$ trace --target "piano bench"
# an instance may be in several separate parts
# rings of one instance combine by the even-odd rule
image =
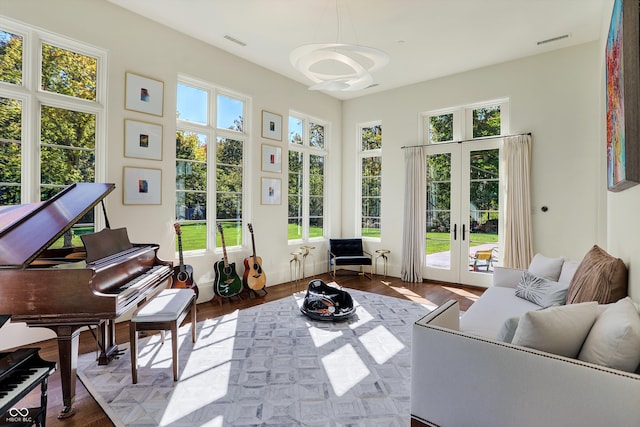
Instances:
[[[162,343],[164,343],[164,331],[171,330],[173,370],[174,381],[178,381],[178,328],[189,312],[191,312],[191,322],[192,342],[196,343],[196,296],[194,291],[190,289],[165,289],[136,310],[130,321],[130,348],[133,385],[137,383],[137,353],[138,331],[162,331]]]

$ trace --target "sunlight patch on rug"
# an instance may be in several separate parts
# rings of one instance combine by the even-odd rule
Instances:
[[[357,308],[354,317],[342,322],[313,321],[300,313],[303,293],[199,322],[197,326],[197,343],[191,343],[189,324],[179,330],[179,381],[174,383],[172,376],[170,333],[162,346],[158,334],[139,340],[138,385],[131,384],[130,356],[127,345],[123,346],[124,354],[106,366],[97,366],[94,354],[81,355],[78,362],[78,376],[116,426],[246,426],[250,425],[307,426],[347,425],[362,426],[409,426],[411,324],[435,307],[396,298],[347,289]]]

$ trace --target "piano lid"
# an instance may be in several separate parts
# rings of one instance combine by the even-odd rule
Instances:
[[[5,207],[0,210],[0,268],[24,268],[68,230],[107,195],[116,188],[114,183],[76,183],[67,187],[47,201],[12,207]]]

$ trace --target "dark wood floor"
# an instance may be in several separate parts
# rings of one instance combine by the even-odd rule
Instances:
[[[371,280],[349,272],[338,272],[337,282],[344,287],[351,288],[414,301],[439,305],[450,299],[459,300],[461,310],[466,310],[483,292],[482,288],[465,287],[434,282],[412,283],[403,282],[398,278],[375,276]],[[49,427],[62,426],[67,427],[84,426],[112,426],[113,424],[85,388],[81,381],[77,381],[76,395],[74,408],[76,413],[73,417],[59,421],[56,416],[62,407],[62,397],[59,374],[57,371],[49,378],[48,411],[46,423]],[[296,284],[288,283],[268,287],[268,295],[246,299],[242,301],[235,300],[221,304],[203,303],[198,305],[198,320],[216,317],[236,310],[279,299],[305,289],[309,279]],[[45,360],[58,361],[57,346],[54,339],[31,345],[41,347],[40,354]],[[80,354],[95,352],[96,346],[94,338],[87,332],[82,332],[80,338]],[[128,322],[117,323],[116,338],[118,344],[129,341]],[[39,393],[34,392],[20,403],[25,406],[37,406],[39,402]],[[317,276],[328,282],[332,280],[329,274]]]

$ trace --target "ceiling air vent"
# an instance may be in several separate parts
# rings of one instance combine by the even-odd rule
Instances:
[[[239,40],[234,37],[227,34],[228,35],[224,35],[224,38],[243,47],[247,44]]]
[[[567,34],[563,35],[555,37],[540,41],[537,42],[537,45],[541,45],[561,40],[570,37],[570,34]]]

